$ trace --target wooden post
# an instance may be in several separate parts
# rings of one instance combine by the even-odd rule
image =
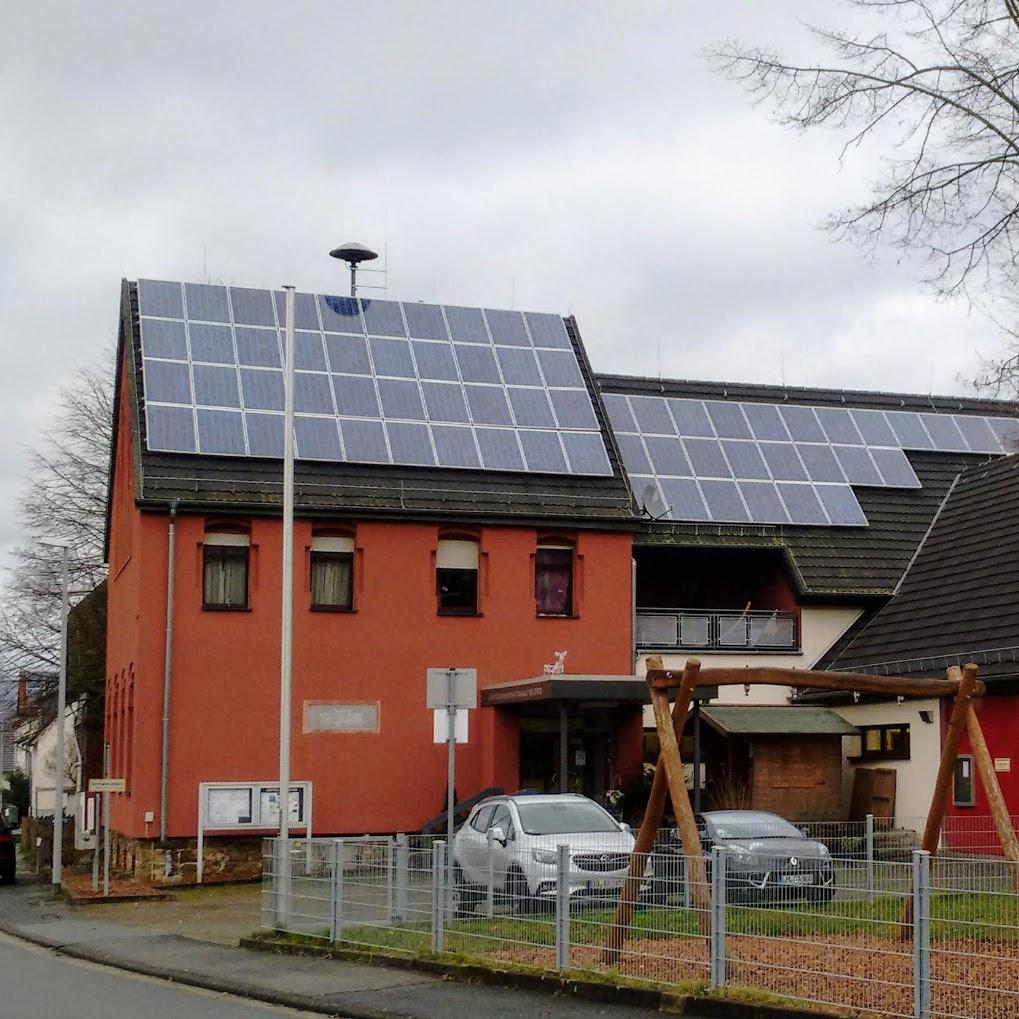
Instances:
[[[967,717],[970,713],[970,699],[976,684],[977,665],[968,663],[961,671],[954,665],[947,670],[948,678],[959,683],[948,728],[945,735],[935,786],[920,847],[933,855],[937,852],[949,796],[954,776],[955,764],[962,735],[967,725]],[[906,940],[910,935],[913,919],[912,912],[913,896],[909,895],[903,902],[902,937]]]
[[[977,715],[971,704],[966,721],[968,737],[977,772],[983,785],[1004,857],[1009,864],[1014,886],[1019,894],[1019,845],[994,767],[993,762]]]
[[[608,935],[603,956],[603,964],[612,965],[618,961],[628,928],[637,904],[647,862],[664,815],[668,784],[660,753],[656,763],[651,791],[630,861],[629,869]],[[693,680],[700,668],[700,660],[689,658],[682,675],[691,679],[685,698],[682,685],[672,710],[670,729],[678,740],[685,725],[693,689]],[[646,661],[647,671],[663,669],[661,656],[649,656]]]

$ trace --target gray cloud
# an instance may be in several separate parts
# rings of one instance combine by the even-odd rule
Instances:
[[[5,353],[0,423],[7,440],[0,448],[0,549],[16,539],[11,497],[25,462],[18,441],[30,439],[47,417],[56,384],[71,375],[71,361],[96,357],[115,329],[120,277],[214,278],[260,286],[292,281],[304,289],[343,290],[344,276],[324,252],[349,236],[389,248],[388,292],[393,297],[573,311],[600,370],[743,380],[779,381],[907,390],[959,390],[956,373],[973,369],[976,348],[993,349],[998,341],[987,322],[921,294],[916,264],[868,263],[857,249],[833,243],[815,228],[828,211],[860,194],[876,168],[874,151],[854,153],[840,171],[838,137],[793,135],[772,124],[734,85],[710,75],[699,53],[704,45],[735,35],[804,52],[813,46],[797,18],[818,16],[809,0],[744,1],[715,8],[673,3],[248,3],[29,5],[7,12],[0,75],[6,157],[0,165],[0,327]]]

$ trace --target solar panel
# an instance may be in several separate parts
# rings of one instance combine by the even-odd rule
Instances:
[[[676,520],[740,523],[866,526],[867,521],[852,486],[914,488],[921,486],[904,450],[995,453],[1019,448],[1019,421],[1006,418],[937,413],[691,399],[653,395],[608,393],[602,398],[635,493],[654,483],[671,509],[666,516]]]
[[[470,308],[297,293],[295,297],[295,408],[300,420],[297,455],[309,459],[581,474],[607,476],[613,473],[584,375],[563,319],[551,314]],[[138,287],[147,442],[151,450],[274,457],[282,454],[284,293],[278,291],[142,280]],[[676,430],[662,404],[662,420],[671,436]]]

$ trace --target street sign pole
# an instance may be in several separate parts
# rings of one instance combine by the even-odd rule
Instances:
[[[453,845],[455,821],[454,817],[455,805],[455,759],[457,706],[456,701],[456,670],[450,667],[448,675],[447,716],[447,750],[448,754],[447,769],[447,834],[446,875],[447,903],[452,903],[453,875]]]
[[[110,895],[110,857],[111,843],[110,820],[110,792],[106,791],[102,795],[103,838],[104,852],[103,891],[104,898]],[[110,745],[107,741],[104,745],[104,776],[109,777],[110,753]]]

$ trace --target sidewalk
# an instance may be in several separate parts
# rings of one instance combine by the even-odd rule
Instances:
[[[569,1019],[646,1019],[649,1011],[639,1007],[594,1002],[541,992],[454,981],[433,974],[330,959],[267,954],[226,944],[195,940],[195,926],[187,926],[192,937],[119,921],[113,914],[131,906],[88,907],[87,911],[54,899],[46,885],[24,880],[14,887],[0,886],[0,932],[30,941],[67,956],[291,1008],[354,1019],[448,1019],[450,1015],[484,1016],[488,1019],[535,1019],[546,1016]],[[155,913],[160,905],[145,903],[145,911]]]

